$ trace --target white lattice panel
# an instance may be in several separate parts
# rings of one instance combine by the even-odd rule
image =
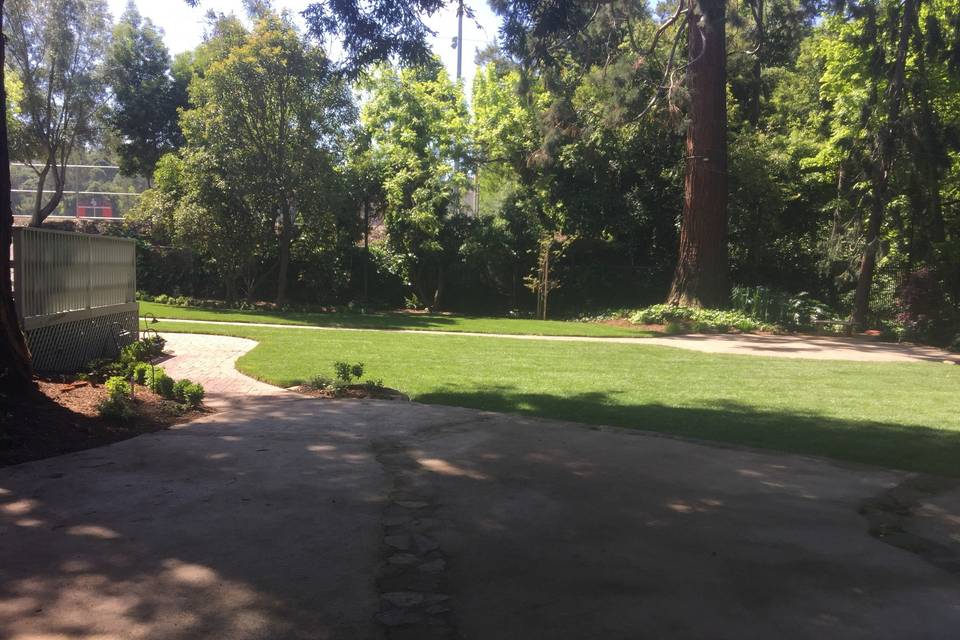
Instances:
[[[91,319],[69,321],[26,331],[27,342],[31,352],[34,369],[38,371],[55,372],[69,372],[76,371],[91,360],[103,357],[113,357],[118,355],[117,345],[121,347],[136,340],[138,336],[138,319],[136,311],[97,316]]]
[[[26,334],[35,369],[39,371],[75,371],[91,359],[115,355],[118,342],[127,343],[136,339],[137,330],[135,241],[128,239],[42,229],[18,227],[14,229],[14,292],[20,321]],[[114,334],[128,334],[115,339]]]

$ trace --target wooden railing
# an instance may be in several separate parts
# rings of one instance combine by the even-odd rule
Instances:
[[[136,332],[137,321],[135,240],[25,227],[18,227],[13,230],[14,292],[18,314],[38,369],[65,370],[81,365],[92,357],[99,357],[109,353],[114,331]]]

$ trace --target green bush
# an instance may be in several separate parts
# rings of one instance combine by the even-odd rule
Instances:
[[[89,362],[85,365],[83,374],[92,381],[97,382],[101,382],[113,376],[122,376],[126,374],[127,365],[121,362],[105,358],[97,358]]]
[[[115,400],[128,398],[131,393],[131,388],[129,383],[124,377],[115,376],[108,379],[105,384],[108,394],[110,400]]]
[[[98,406],[98,410],[100,414],[106,417],[123,420],[129,419],[135,415],[135,411],[130,398],[131,388],[129,383],[125,378],[118,376],[113,376],[108,379],[105,384],[108,394],[107,398],[102,401]]]
[[[339,361],[334,363],[334,368],[337,380],[350,385],[354,379],[358,379],[362,377],[364,372],[364,364],[360,363],[350,364],[346,362]]]
[[[684,331],[705,332],[727,332],[734,330],[745,332],[758,331],[776,331],[776,326],[756,319],[738,311],[707,309],[700,309],[664,304],[658,304],[634,312],[629,319],[636,324],[661,324],[666,325],[665,331],[669,334],[680,333]]]
[[[670,321],[665,325],[664,332],[668,335],[674,335],[683,333],[687,330],[682,323],[675,321]]]
[[[309,381],[307,386],[317,390],[323,390],[333,386],[334,382],[330,377],[321,375],[316,375]]]
[[[190,383],[183,389],[184,403],[189,406],[195,408],[200,406],[205,395],[205,391],[202,385],[198,383]]]
[[[825,303],[810,297],[806,292],[792,294],[761,286],[754,287],[734,286],[731,293],[731,309],[763,323],[773,324],[792,329],[809,329],[814,327],[814,321],[839,319],[839,315]]]
[[[364,382],[364,384],[368,391],[378,391],[384,389],[385,385],[382,379],[371,379]]]
[[[313,376],[305,386],[317,390],[330,390],[334,396],[339,396],[364,375],[364,363],[351,363],[339,361],[334,363],[335,378],[319,375]],[[362,385],[370,392],[384,388],[383,380],[378,379],[363,381]]]
[[[134,367],[133,374],[133,378],[136,384],[142,385],[146,385],[151,373],[152,365],[143,362],[139,362]]]
[[[155,367],[147,382],[147,386],[155,393],[167,399],[173,399],[174,387],[174,381],[161,367]]]
[[[182,379],[175,382],[172,391],[173,399],[180,403],[186,403],[186,389],[193,383],[188,379]]]

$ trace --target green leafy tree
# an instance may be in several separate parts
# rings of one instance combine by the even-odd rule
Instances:
[[[142,175],[150,179],[157,162],[163,154],[179,147],[183,142],[178,123],[178,110],[187,105],[184,85],[171,75],[171,61],[160,32],[149,19],[142,18],[133,2],[129,2],[118,24],[114,27],[112,41],[106,57],[105,78],[113,92],[113,106],[106,119],[117,134],[116,150],[121,170],[128,175]]]
[[[196,206],[230,224],[230,219],[260,246],[253,256],[276,255],[276,303],[286,302],[291,249],[301,227],[316,217],[329,213],[330,190],[338,187],[335,168],[340,164],[344,138],[356,115],[351,97],[320,48],[306,44],[289,19],[272,14],[259,19],[251,33],[241,37],[232,27],[226,33],[228,42],[217,45],[220,52],[190,84],[191,109],[183,114],[181,122],[187,141],[184,157]],[[257,278],[247,276],[247,289],[250,294]]]
[[[468,115],[459,86],[452,82],[437,60],[429,65],[398,70],[387,66],[378,67],[363,85],[371,93],[362,113],[362,123],[371,140],[371,152],[384,169],[383,193],[384,219],[391,249],[402,259],[405,274],[421,301],[433,307],[440,307],[449,264],[458,254],[457,226],[462,224],[460,196],[467,186],[467,178],[460,160],[466,156],[469,128]]]
[[[8,64],[23,85],[23,95],[17,116],[23,125],[20,145],[13,150],[16,157],[33,167],[38,177],[35,200],[30,225],[39,226],[56,208],[62,199],[67,162],[73,149],[95,138],[98,113],[104,102],[104,85],[99,75],[109,38],[109,16],[104,0],[8,0],[3,7],[8,36],[7,45]]]

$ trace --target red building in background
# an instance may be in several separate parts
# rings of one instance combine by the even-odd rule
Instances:
[[[112,202],[108,199],[104,197],[88,196],[82,196],[77,200],[76,213],[76,217],[81,218],[117,218],[121,217],[115,213]]]

